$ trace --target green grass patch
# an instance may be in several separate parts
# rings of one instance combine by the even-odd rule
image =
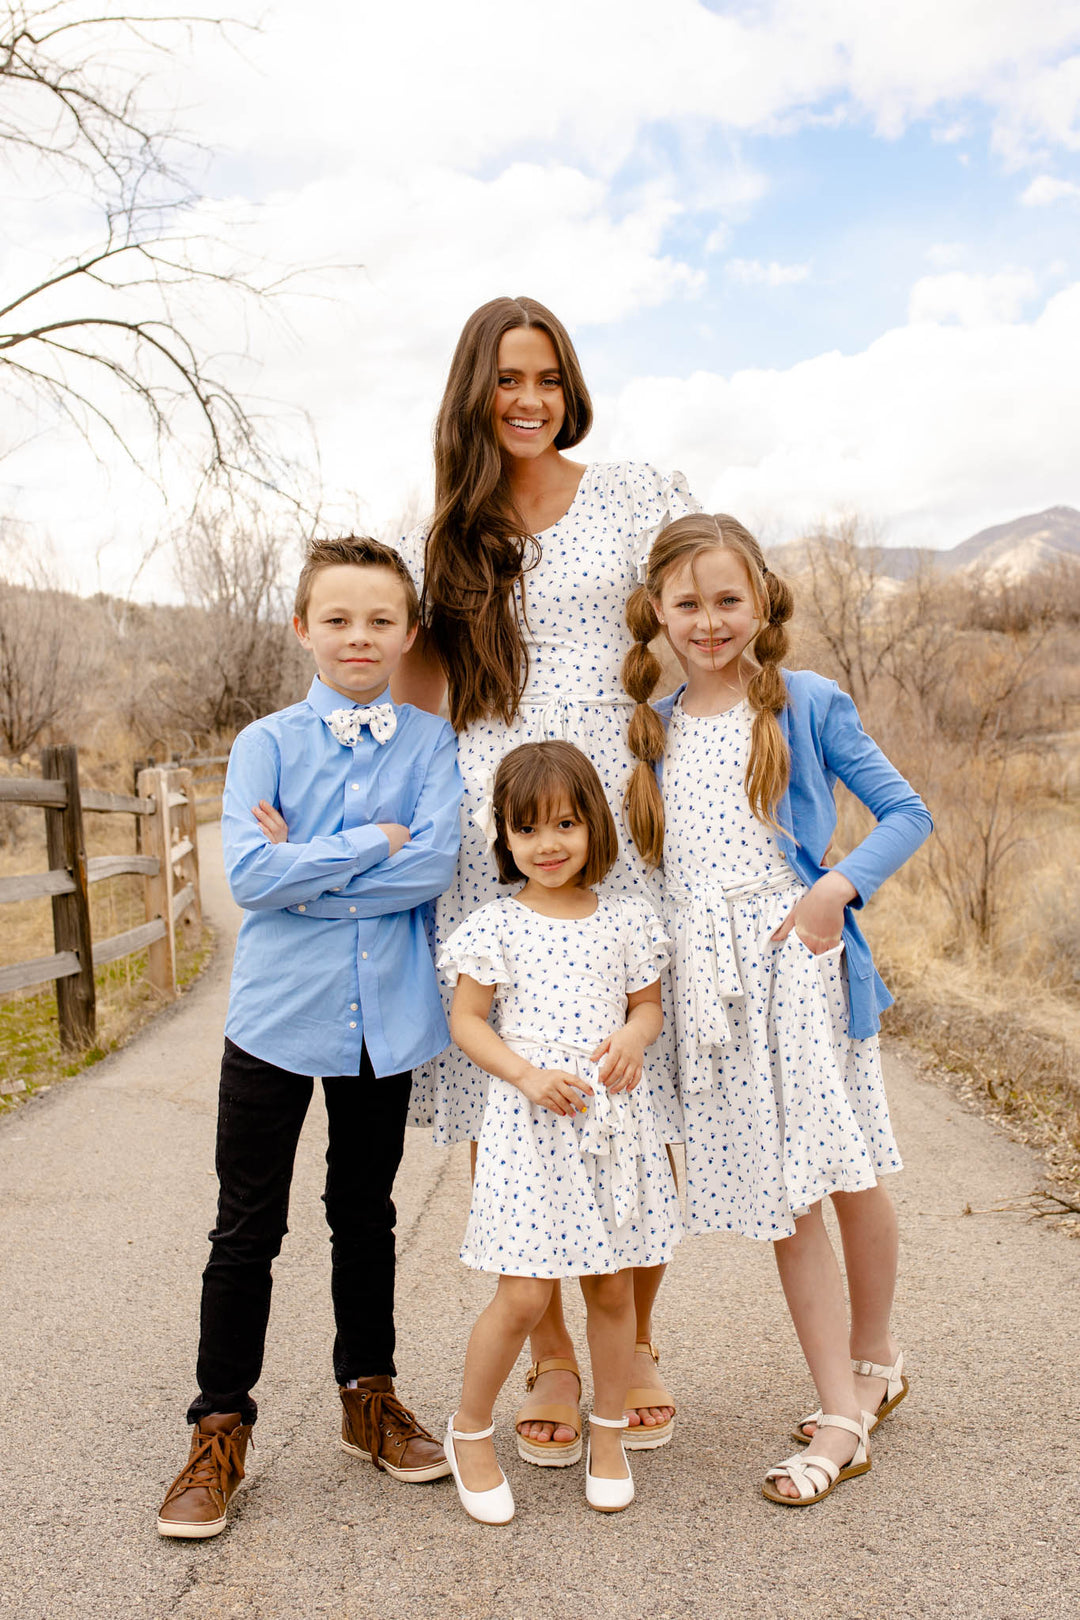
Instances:
[[[148,983],[146,950],[100,968],[95,974],[97,1013],[97,1040],[93,1046],[75,1054],[60,1049],[55,989],[51,986],[0,1002],[0,1072],[6,1080],[22,1081],[26,1091],[0,1096],[0,1116],[11,1111],[25,1099],[59,1081],[79,1073],[122,1046],[166,1004]],[[181,993],[197,979],[213,955],[215,935],[205,924],[198,939],[186,945],[178,936],[177,981]]]

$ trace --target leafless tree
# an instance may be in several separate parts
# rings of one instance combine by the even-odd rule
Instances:
[[[281,582],[286,556],[296,548],[296,537],[267,524],[255,508],[240,515],[234,506],[198,515],[177,540],[177,572],[190,611],[174,615],[171,636],[155,685],[163,714],[172,722],[204,736],[231,736],[251,720],[301,696],[307,684],[306,663],[290,630],[291,598]]]
[[[18,558],[14,536],[0,536],[0,749],[17,757],[33,747],[43,735],[77,712],[83,691],[91,684],[96,651],[82,631],[75,600],[59,589],[46,559],[24,550]]]
[[[10,392],[36,404],[45,419],[71,424],[97,452],[110,443],[163,482],[168,457],[175,454],[199,480],[226,483],[251,476],[278,492],[294,480],[272,446],[264,424],[240,396],[199,334],[207,302],[226,297],[263,303],[290,279],[237,269],[226,261],[221,245],[184,231],[196,194],[181,173],[193,151],[167,122],[150,113],[142,69],[154,52],[168,60],[186,33],[225,28],[225,21],[206,16],[145,16],[77,0],[45,0],[37,6],[11,0],[0,8],[0,160],[10,169],[22,160],[57,173],[100,211],[98,238],[67,261],[52,266],[26,286],[0,291],[0,374]],[[155,448],[149,468],[143,442],[147,430]]]

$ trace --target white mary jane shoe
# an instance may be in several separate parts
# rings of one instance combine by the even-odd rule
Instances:
[[[454,1427],[455,1413],[449,1417],[444,1447],[461,1503],[468,1515],[478,1522],[493,1525],[507,1524],[514,1517],[515,1508],[511,1489],[504,1475],[499,1485],[484,1491],[471,1491],[464,1486],[460,1476],[454,1444],[454,1440],[477,1440],[491,1437],[494,1432],[494,1424],[483,1430],[470,1433],[457,1431]]]
[[[628,1507],[635,1497],[634,1485],[624,1449],[622,1453],[627,1477],[619,1479],[596,1478],[591,1473],[591,1440],[587,1451],[585,1484],[587,1505],[601,1512],[611,1513],[621,1511]],[[590,1424],[611,1429],[626,1429],[629,1425],[629,1419],[609,1420],[590,1414],[588,1420]]]

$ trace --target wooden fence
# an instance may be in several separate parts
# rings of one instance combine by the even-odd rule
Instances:
[[[48,872],[0,878],[0,904],[51,896],[55,954],[0,968],[0,995],[55,980],[61,1047],[76,1052],[93,1043],[96,1033],[94,969],[148,947],[148,980],[165,998],[176,996],[176,926],[194,934],[201,922],[195,807],[190,770],[154,766],[139,770],[134,796],[80,789],[77,749],[71,745],[43,750],[41,779],[0,777],[0,802],[40,807],[45,812]],[[130,872],[144,876],[145,922],[105,940],[91,940],[88,885]],[[137,817],[137,853],[86,858],[84,812],[129,814]],[[0,1083],[0,1090],[23,1089],[20,1083]]]
[[[215,819],[220,811],[221,789],[229,757],[228,753],[217,756],[187,756],[173,755],[170,759],[158,760],[150,757],[145,760],[145,768],[185,769],[192,773],[193,792],[196,811],[212,804],[215,808],[213,814],[200,819]],[[214,791],[208,794],[198,791],[210,785],[214,785]],[[135,764],[136,779],[142,766]]]

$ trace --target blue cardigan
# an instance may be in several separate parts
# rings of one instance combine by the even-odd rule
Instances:
[[[810,887],[829,869],[821,863],[837,825],[834,788],[839,779],[868,807],[879,823],[856,848],[832,869],[843,873],[857,890],[857,899],[846,909],[843,936],[849,973],[849,1034],[862,1039],[878,1031],[881,1013],[894,1000],[874,967],[870,949],[852,915],[931,833],[933,822],[925,804],[863,729],[854,702],[835,682],[810,671],[783,671],[790,700],[778,717],[791,757],[790,786],[777,807],[777,821],[793,835],[778,839],[794,871]],[[653,705],[666,726],[685,686]],[[662,760],[656,768],[662,782]]]

